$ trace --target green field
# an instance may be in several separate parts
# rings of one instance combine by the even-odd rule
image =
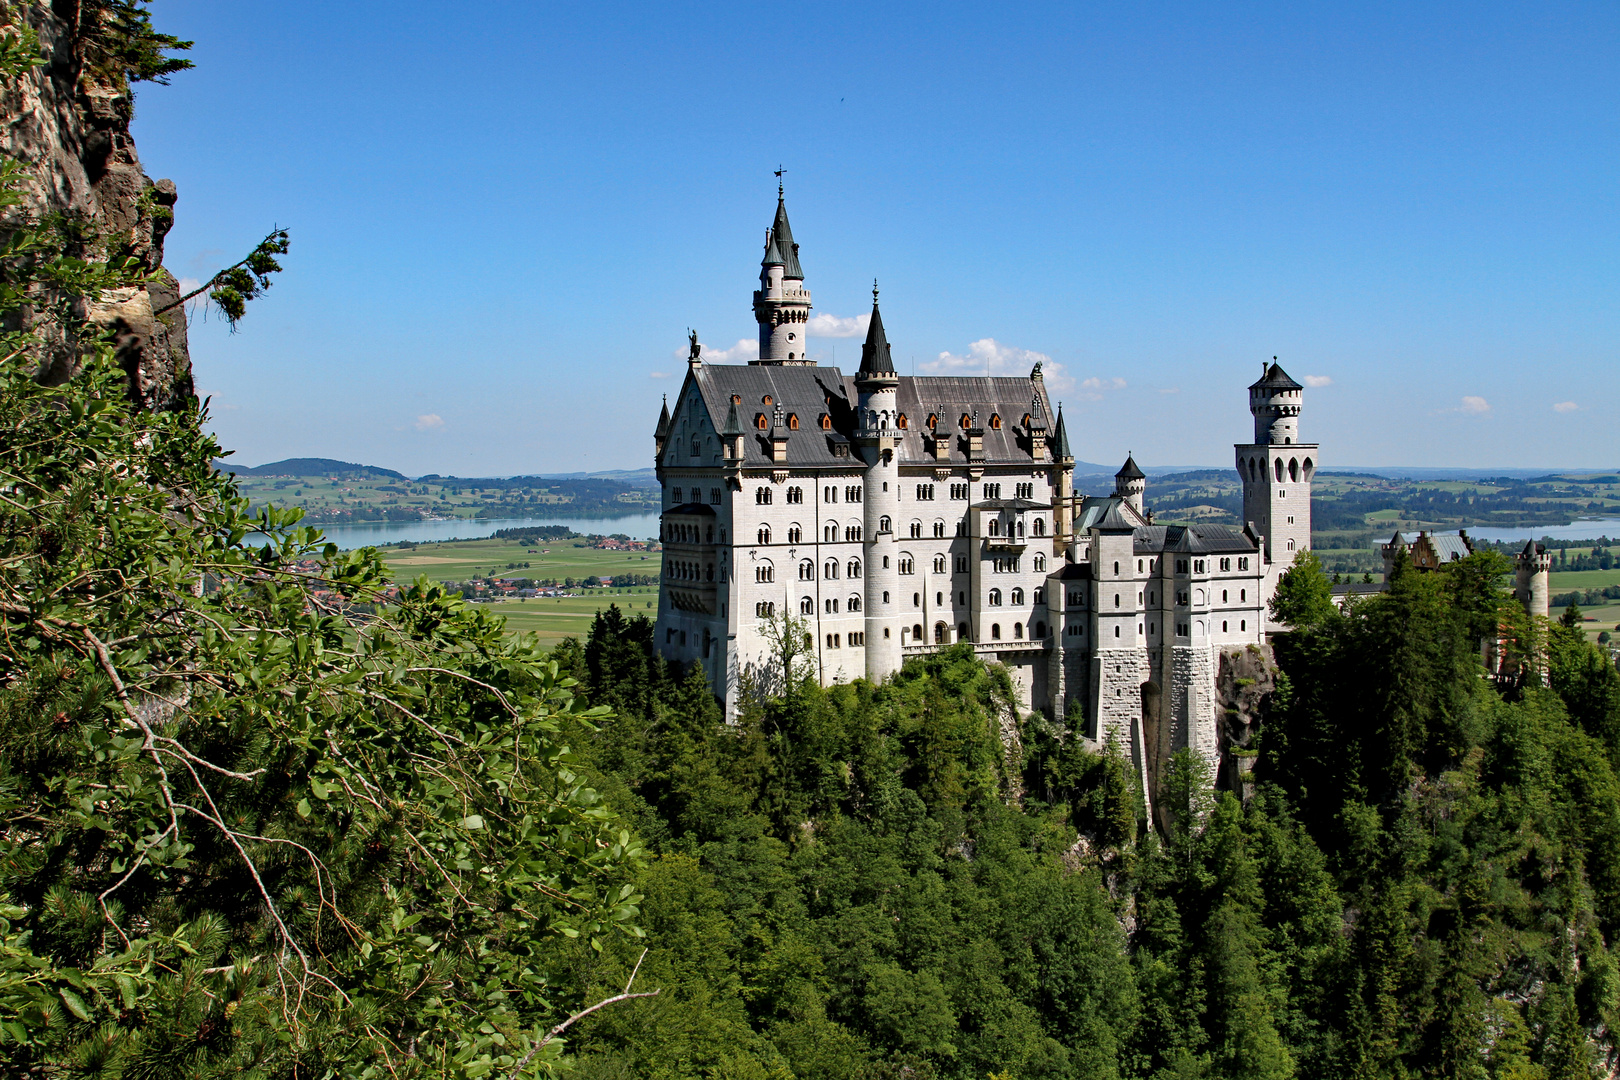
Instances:
[[[1554,572],[1550,574],[1550,589],[1553,594],[1571,591],[1575,589],[1591,589],[1620,584],[1620,568],[1606,571],[1602,570],[1567,572]]]
[[[399,580],[406,583],[425,573],[432,581],[463,581],[475,576],[524,577],[538,579],[638,574],[655,575],[660,572],[661,554],[657,552],[628,553],[597,550],[585,546],[582,540],[553,541],[529,546],[501,539],[478,540],[420,544],[413,548],[384,547],[380,552]]]
[[[476,577],[490,576],[541,580],[614,576],[622,574],[658,575],[661,567],[661,554],[604,551],[585,547],[581,540],[556,541],[528,546],[504,540],[480,540],[422,544],[412,548],[383,548],[381,553],[399,582],[409,582],[424,574],[433,582],[464,582]],[[613,604],[636,614],[656,615],[657,586],[639,586],[628,588],[592,588],[580,595],[557,598],[503,598],[480,604],[505,617],[509,633],[538,633],[541,644],[549,647],[567,636],[584,637],[596,612]]]

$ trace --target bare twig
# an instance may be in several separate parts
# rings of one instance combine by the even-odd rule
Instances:
[[[517,1064],[509,1075],[507,1080],[516,1080],[528,1064],[541,1049],[575,1022],[606,1006],[629,1000],[657,996],[660,992],[659,988],[648,992],[631,993],[630,990],[647,951],[644,947],[625,986],[624,992],[605,999],[570,1016],[551,1029],[544,1037],[532,1046],[528,1052]]]

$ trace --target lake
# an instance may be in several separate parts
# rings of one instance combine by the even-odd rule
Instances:
[[[1620,537],[1620,518],[1578,520],[1566,526],[1529,526],[1514,528],[1466,528],[1469,537],[1494,542],[1507,542],[1546,538],[1574,541]]]
[[[330,541],[345,549],[392,544],[400,541],[429,542],[456,539],[477,539],[491,537],[496,530],[540,526],[564,526],[583,534],[625,534],[634,539],[656,539],[659,531],[659,514],[636,514],[609,518],[567,517],[486,519],[458,519],[441,521],[395,522],[319,525]]]

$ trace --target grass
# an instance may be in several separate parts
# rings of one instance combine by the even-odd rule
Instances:
[[[381,553],[399,581],[408,582],[425,573],[431,581],[464,581],[475,576],[524,577],[539,579],[640,574],[655,575],[660,572],[661,554],[657,552],[639,553],[614,552],[588,548],[579,540],[554,541],[537,545],[526,545],[498,539],[419,544],[414,549],[384,548]]]
[[[557,541],[530,546],[497,539],[420,544],[413,549],[384,548],[381,553],[399,581],[408,583],[421,574],[436,582],[464,582],[471,578],[487,576],[540,579],[557,579],[614,576],[627,573],[653,575],[660,573],[661,554],[613,552],[585,547],[582,541]],[[580,595],[555,598],[502,598],[488,602],[489,609],[505,617],[509,634],[536,633],[542,646],[551,647],[567,636],[584,637],[596,612],[614,604],[629,613],[657,616],[658,587],[636,586],[628,588],[594,588]]]
[[[1555,594],[1580,589],[1598,588],[1613,585],[1620,585],[1620,568],[1605,571],[1601,570],[1565,572],[1554,571],[1549,575],[1551,592]]]

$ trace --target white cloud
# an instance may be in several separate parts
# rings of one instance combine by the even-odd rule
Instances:
[[[758,357],[758,339],[740,339],[731,349],[717,349],[702,343],[702,360],[712,363],[720,363],[752,360]],[[671,356],[676,359],[684,361],[688,359],[689,347],[683,346],[672,351]]]
[[[180,295],[185,295],[195,290],[200,287],[202,283],[200,279],[189,277],[181,277],[178,282],[178,287]]]
[[[1565,401],[1563,402],[1555,403],[1552,407],[1554,411],[1561,413],[1576,411],[1579,407],[1577,403],[1572,401]]]
[[[1081,382],[1082,397],[1087,400],[1100,400],[1104,391],[1120,390],[1125,388],[1127,384],[1123,378],[1117,377],[1106,378],[1092,377]]]
[[[444,420],[439,415],[430,413],[417,416],[414,422],[415,428],[420,431],[436,430],[444,427]]]
[[[920,362],[917,367],[921,374],[971,376],[987,374],[993,376],[1027,376],[1036,363],[1042,364],[1044,379],[1051,390],[1066,390],[1074,387],[1074,380],[1065,373],[1062,365],[1056,363],[1046,354],[1001,344],[993,339],[987,338],[970,343],[966,356],[942,351],[936,360]]]
[[[812,337],[835,338],[848,338],[863,337],[867,332],[870,321],[870,314],[864,314],[851,317],[841,317],[830,314],[817,314],[810,319],[806,325],[806,335]]]
[[[661,379],[670,377],[670,373],[666,372],[655,371],[649,373],[649,377],[655,379]]]
[[[1462,404],[1457,411],[1470,415],[1484,415],[1490,413],[1491,407],[1485,398],[1479,396],[1469,395],[1462,398]]]
[[[1304,378],[1304,384],[1308,387],[1317,388],[1329,386],[1333,383],[1333,379],[1329,376],[1323,375],[1306,375]]]

